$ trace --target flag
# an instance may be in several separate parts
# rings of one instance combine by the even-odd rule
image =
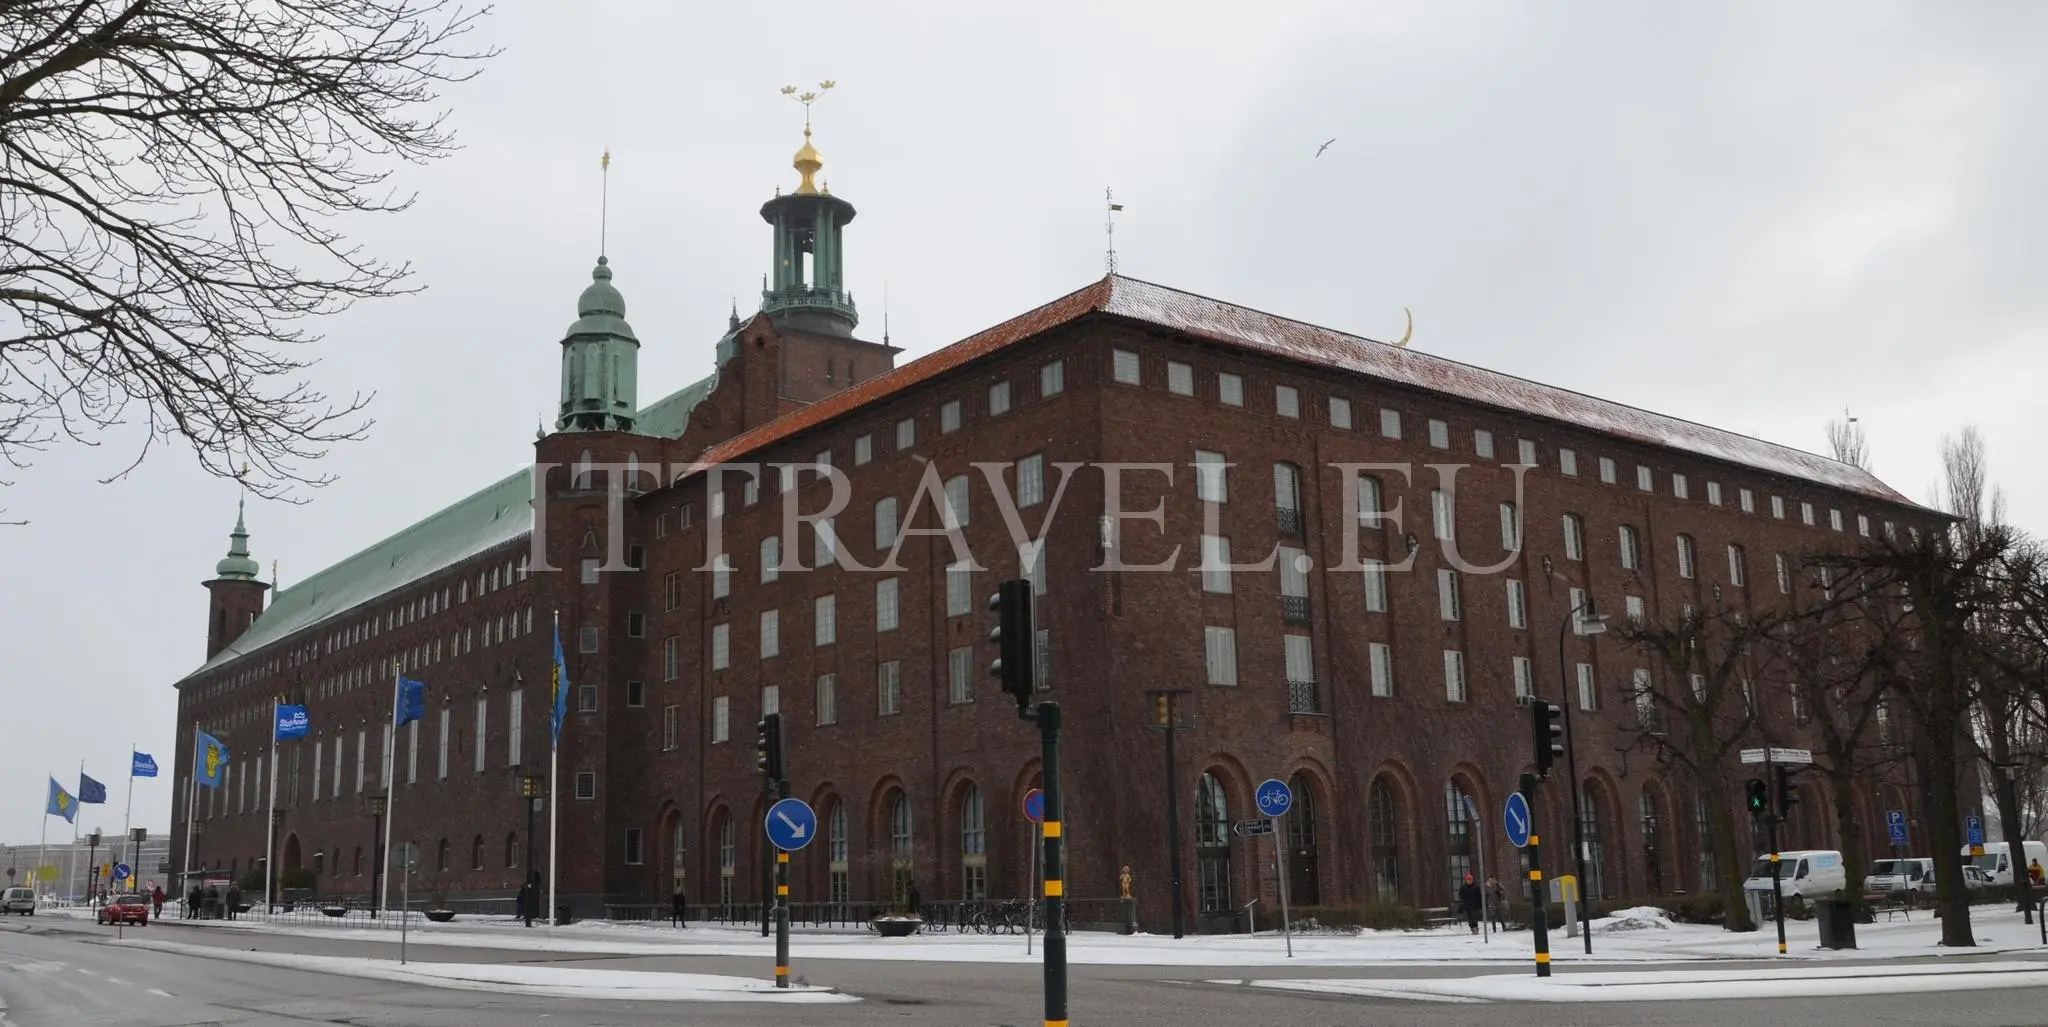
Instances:
[[[52,778],[49,782],[49,793],[46,809],[46,815],[55,815],[63,817],[67,822],[74,822],[77,811],[77,801]]]
[[[158,777],[158,766],[152,755],[132,751],[131,777]]]
[[[107,794],[105,785],[81,773],[80,778],[80,784],[77,799],[81,803],[104,804],[107,800]]]
[[[231,758],[230,748],[211,735],[201,731],[198,737],[197,752],[198,758],[195,768],[195,779],[199,785],[212,788],[225,786],[225,769]]]
[[[277,720],[275,732],[276,740],[287,740],[307,736],[310,731],[310,721],[307,707],[302,705],[278,705],[276,709]]]
[[[551,746],[558,747],[559,735],[565,718],[569,682],[560,635],[558,620],[554,627],[553,656],[551,683]]]
[[[1117,203],[1109,203],[1109,210],[1114,211],[1122,211],[1125,207],[1121,204]]]
[[[394,714],[394,726],[401,727],[413,721],[422,719],[426,716],[425,691],[426,685],[423,681],[400,677],[397,702]]]

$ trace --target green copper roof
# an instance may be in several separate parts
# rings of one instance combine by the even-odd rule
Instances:
[[[626,309],[622,294],[611,282],[613,274],[608,265],[608,258],[600,256],[592,273],[593,282],[581,293],[578,302],[579,319],[567,330],[566,337],[609,335],[638,342],[625,317]]]
[[[245,499],[238,503],[238,513],[236,525],[231,533],[231,545],[227,556],[216,564],[217,579],[225,580],[256,580],[261,568],[250,556],[247,544],[248,534],[245,525]]]
[[[679,438],[687,427],[690,414],[716,387],[719,377],[715,374],[693,383],[639,411],[635,424],[635,434],[666,438]]]

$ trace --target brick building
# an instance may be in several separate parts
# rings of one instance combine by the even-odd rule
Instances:
[[[1641,658],[1620,642],[1563,630],[1576,606],[1663,619],[1689,604],[1769,602],[1796,588],[1798,554],[1935,518],[1864,471],[1829,459],[1116,275],[898,368],[895,347],[858,339],[841,242],[855,208],[817,186],[808,129],[797,188],[760,208],[773,236],[773,275],[757,314],[727,323],[713,375],[643,407],[636,396],[636,336],[602,257],[564,340],[559,430],[536,441],[531,465],[267,600],[241,522],[210,590],[207,663],[180,681],[180,731],[204,728],[234,748],[226,789],[199,789],[193,865],[247,871],[263,855],[262,760],[272,695],[311,706],[312,735],[281,745],[279,867],[313,869],[322,892],[368,895],[376,869],[371,798],[389,785],[398,809],[395,836],[419,844],[436,886],[456,896],[506,896],[547,852],[546,815],[534,822],[521,783],[548,770],[551,631],[558,618],[573,688],[560,741],[560,888],[580,911],[663,900],[680,881],[697,904],[757,900],[764,856],[753,725],[771,708],[788,721],[793,792],[817,807],[826,837],[793,859],[796,901],[888,902],[914,883],[925,900],[1026,894],[1031,834],[1017,807],[1037,776],[1038,738],[989,680],[986,596],[1008,576],[1034,581],[1040,688],[1065,706],[1069,895],[1107,898],[1128,864],[1142,919],[1158,925],[1169,907],[1166,804],[1178,797],[1189,910],[1230,909],[1272,889],[1269,842],[1230,834],[1264,777],[1292,780],[1300,799],[1284,830],[1294,902],[1446,902],[1483,841],[1494,868],[1511,858],[1492,826],[1532,747],[1520,695],[1570,696],[1575,712],[1594,893],[1628,895],[1699,889],[1704,858],[1694,793],[1628,746]],[[428,717],[386,735],[394,669],[428,683]],[[1153,693],[1176,691],[1178,781],[1168,782]],[[1875,781],[1852,801],[1866,825],[1917,800]],[[1546,787],[1536,813],[1547,834],[1569,825],[1569,797]],[[1787,846],[1832,842],[1830,822],[1794,823]],[[191,813],[180,790],[172,852],[182,854]],[[1766,717],[1795,720],[1787,695],[1762,695]],[[1815,782],[1804,808],[1827,808]]]

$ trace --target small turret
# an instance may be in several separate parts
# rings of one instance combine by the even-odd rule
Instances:
[[[607,257],[599,256],[591,281],[578,299],[578,318],[562,339],[563,355],[561,400],[557,428],[564,431],[631,430],[637,413],[637,362],[638,340],[625,318],[625,301],[613,283]]]
[[[273,586],[259,580],[260,566],[249,554],[244,502],[238,504],[237,520],[230,536],[229,553],[216,564],[216,578],[203,583],[210,593],[206,655],[209,660],[235,641],[263,611],[266,592]]]

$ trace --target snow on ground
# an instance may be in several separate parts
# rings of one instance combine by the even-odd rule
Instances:
[[[772,981],[711,974],[602,970],[524,965],[425,963],[237,950],[143,939],[127,939],[109,944],[298,970],[446,988],[560,998],[659,1001],[828,1003],[859,1001],[854,997],[829,989],[805,986],[777,989]]]
[[[1769,923],[1756,933],[1731,934],[1712,926],[1672,923],[1658,910],[1637,907],[1594,922],[1593,955],[1583,954],[1581,941],[1554,927],[1550,942],[1556,962],[1665,962],[1728,959],[1869,959],[2042,950],[2038,927],[2025,925],[2007,906],[1978,906],[1971,915],[1978,947],[1955,951],[1938,947],[1939,921],[1927,914],[1857,926],[1859,950],[1819,950],[1814,921],[1787,921],[1788,957],[1777,956],[1775,931]],[[1068,959],[1072,964],[1196,966],[1344,966],[1529,962],[1532,952],[1529,932],[1515,931],[1483,939],[1460,925],[1429,930],[1296,934],[1291,958],[1280,934],[1172,937],[1084,932],[1068,937]],[[523,928],[508,918],[478,918],[434,925],[415,915],[410,926],[411,944],[596,954],[657,955],[752,955],[771,961],[773,941],[753,927],[695,925],[679,929],[661,923],[588,921],[560,927]],[[1028,963],[1043,958],[1021,935],[932,934],[904,939],[883,939],[864,929],[793,931],[792,960],[843,959]],[[258,914],[235,921],[174,921],[177,925],[207,930],[269,932],[354,941],[395,941],[395,917],[378,927],[335,927],[307,920],[267,922]]]
[[[1970,962],[1943,964],[1811,967],[1734,971],[1634,971],[1569,973],[1539,979],[1533,973],[1480,975],[1458,978],[1406,979],[1341,979],[1218,981],[1213,983],[1349,996],[1447,1002],[1518,1001],[1567,1002],[1641,1002],[1710,999],[1767,999],[1955,991],[2048,986],[2048,966],[2038,962]]]

